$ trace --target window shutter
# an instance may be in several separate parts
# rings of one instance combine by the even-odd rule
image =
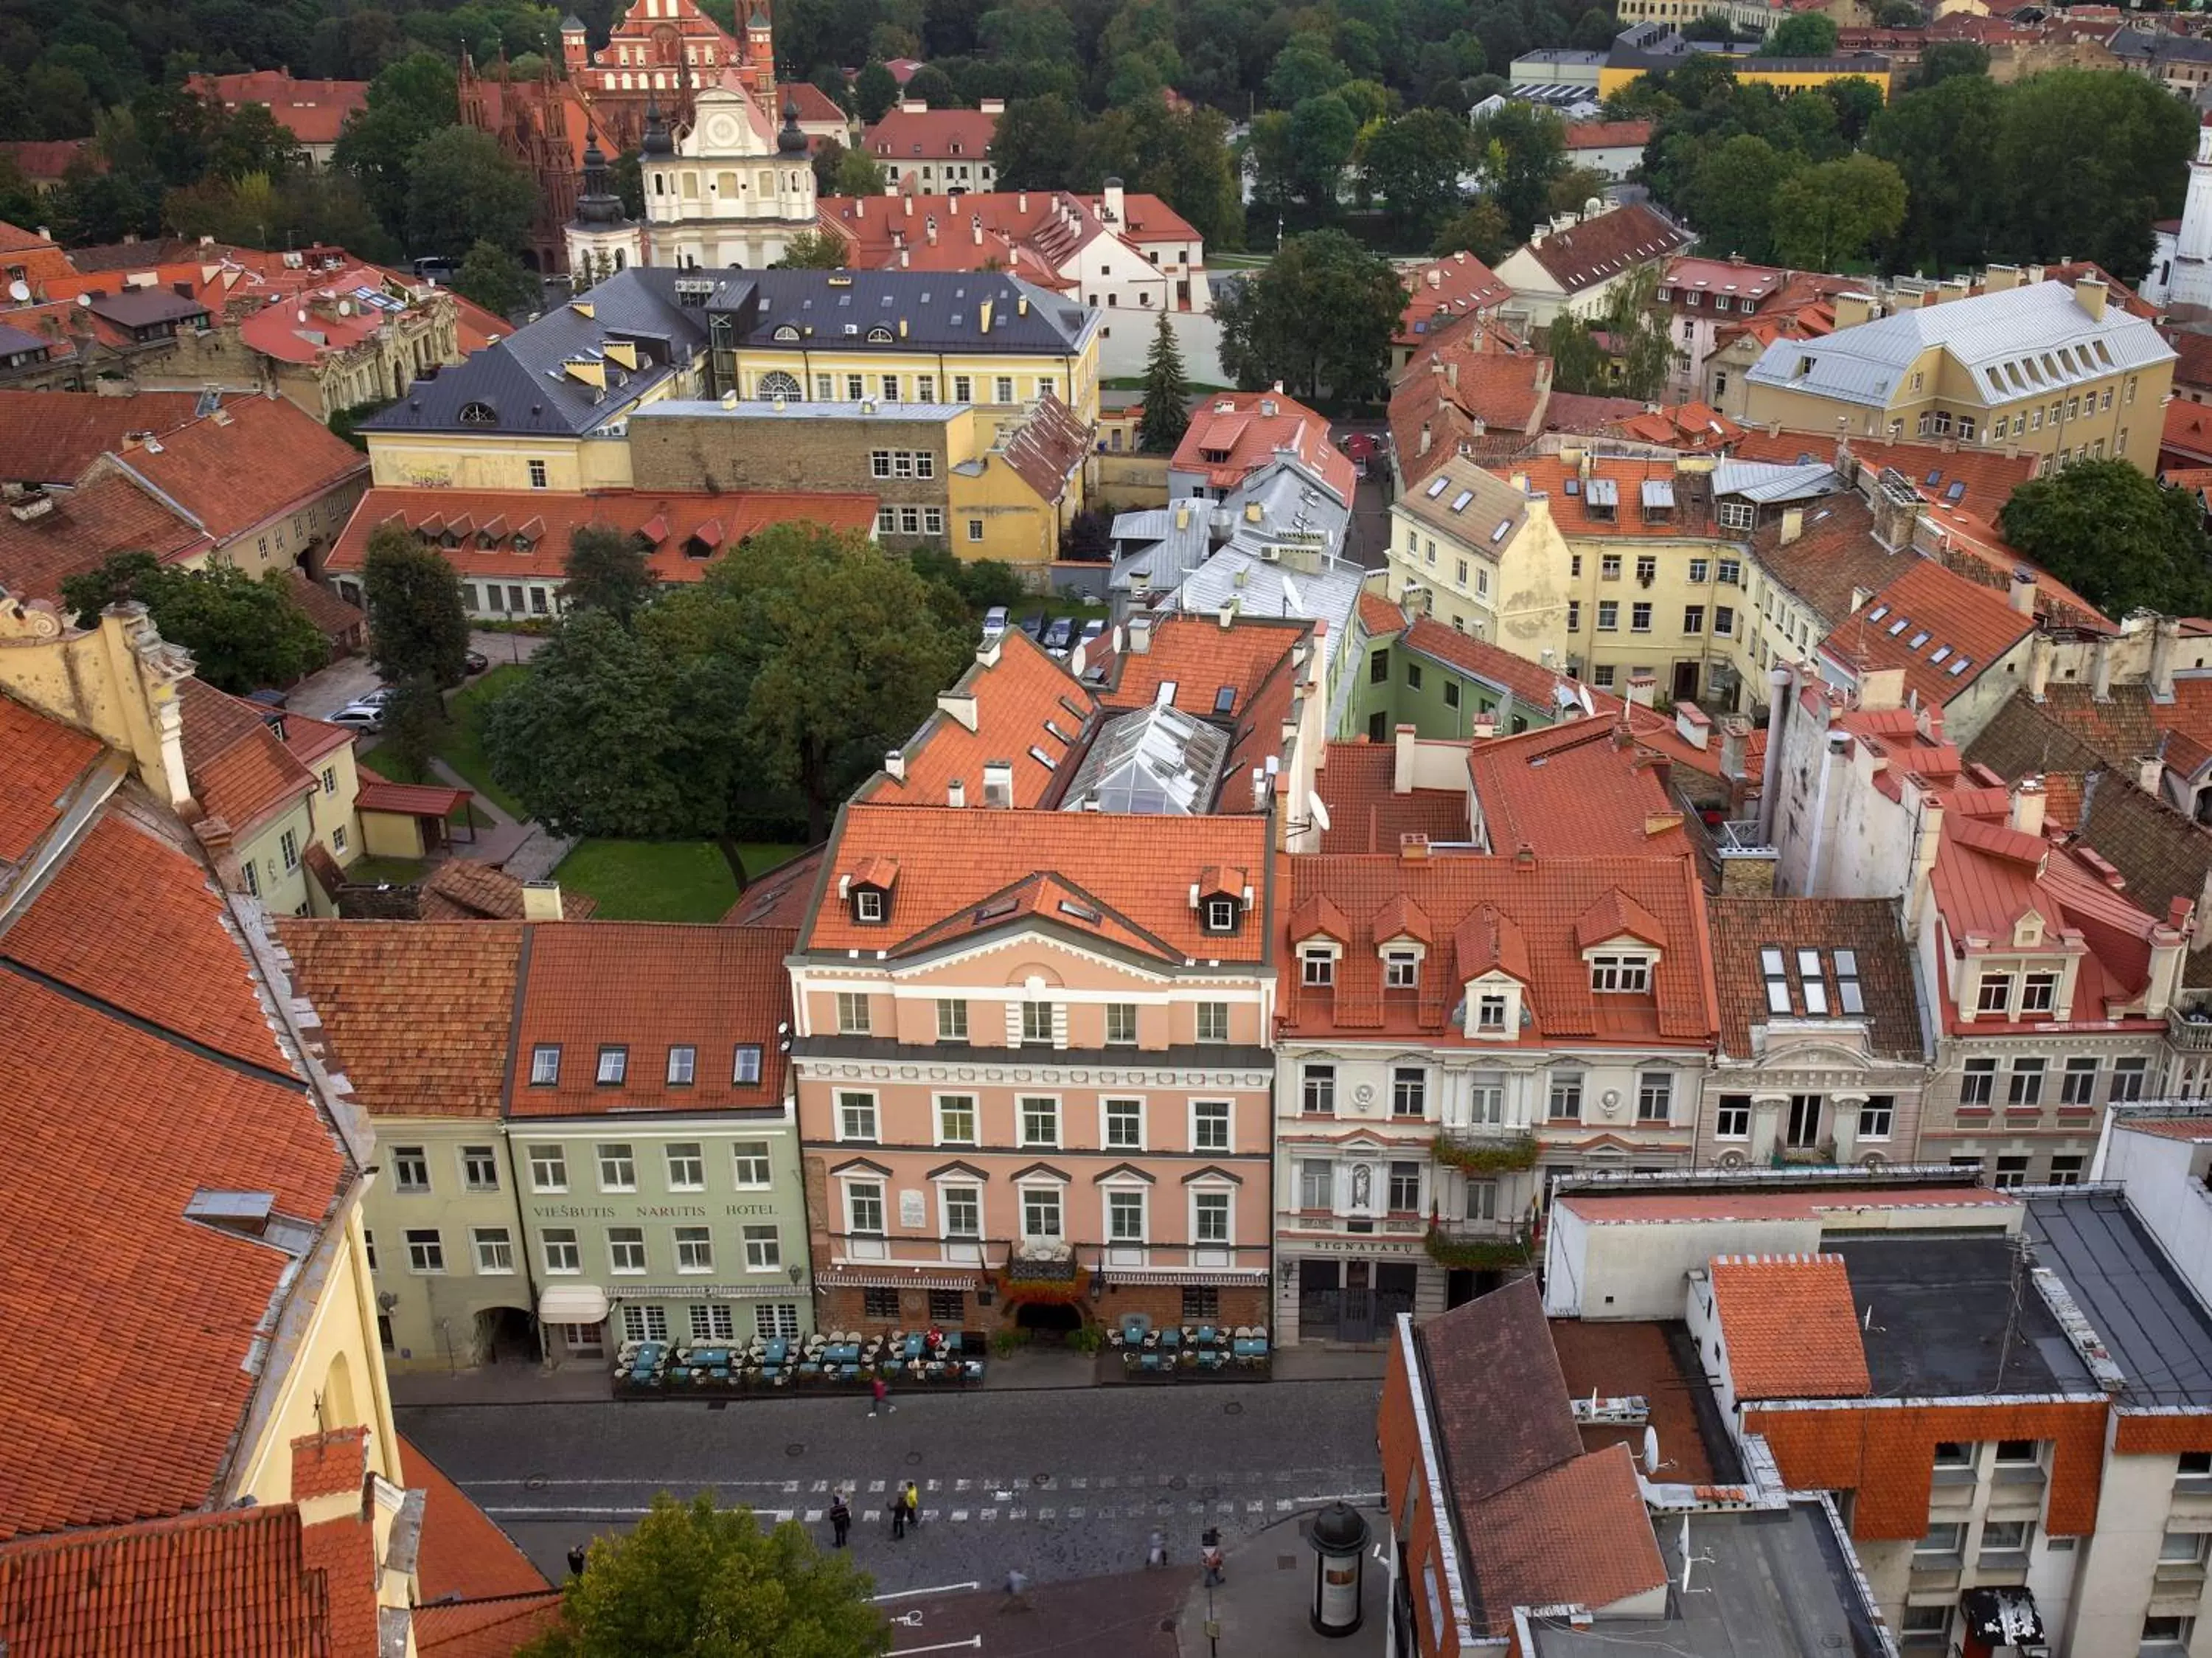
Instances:
[[[1068,1031],[1067,1027],[1068,1012],[1067,1004],[1055,1002],[1052,1006],[1052,1033],[1053,1045],[1057,1049],[1066,1049],[1068,1045]]]
[[[1006,1045],[1011,1047],[1019,1047],[1023,1039],[1023,1003],[1018,999],[1010,999],[1006,1007]]]

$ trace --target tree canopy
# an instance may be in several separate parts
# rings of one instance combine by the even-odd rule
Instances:
[[[2208,540],[2197,503],[2188,491],[2164,488],[2127,460],[2078,461],[2050,476],[2035,479],[2016,489],[1999,512],[1998,524],[2009,544],[2113,617],[2145,607],[2168,615],[2202,615],[2212,601],[2212,540]]]
[[[1406,290],[1389,263],[1338,230],[1322,230],[1290,238],[1267,269],[1218,300],[1215,312],[1222,331],[1220,361],[1242,387],[1256,387],[1280,381],[1296,395],[1310,399],[1328,393],[1345,400],[1379,397],[1385,390],[1390,345],[1407,301]]]
[[[626,627],[659,588],[648,567],[647,552],[637,538],[604,523],[579,526],[572,533],[565,564],[562,603],[565,610],[594,609],[605,612]]]
[[[442,687],[456,685],[464,678],[469,629],[458,576],[437,548],[426,546],[396,524],[373,530],[366,549],[363,579],[369,621],[371,660],[386,682],[398,684],[421,674]]]
[[[322,665],[327,655],[327,643],[293,596],[286,571],[275,569],[258,579],[231,565],[192,571],[161,564],[149,552],[113,554],[96,570],[63,580],[62,601],[88,623],[109,604],[134,600],[144,603],[164,638],[192,652],[198,678],[235,695],[289,684]]]
[[[1189,390],[1179,348],[1167,312],[1164,309],[1158,317],[1148,357],[1143,396],[1143,411],[1137,436],[1137,448],[1148,454],[1173,454],[1189,424]]]

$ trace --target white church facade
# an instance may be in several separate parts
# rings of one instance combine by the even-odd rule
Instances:
[[[2137,290],[2144,300],[2163,310],[2178,311],[2191,306],[2212,309],[2212,124],[2200,125],[2196,155],[2191,162],[2184,213],[2178,225],[2170,221],[2154,227],[2154,246],[2151,266]]]

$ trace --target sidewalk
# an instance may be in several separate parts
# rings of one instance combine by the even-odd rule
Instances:
[[[1234,1658],[1265,1654],[1269,1658],[1377,1658],[1385,1649],[1389,1607],[1387,1569],[1370,1553],[1365,1567],[1363,1603],[1364,1619],[1358,1632],[1345,1637],[1324,1637],[1312,1628],[1309,1617],[1314,1587],[1316,1554],[1299,1530],[1312,1511],[1274,1523],[1231,1548],[1224,1558],[1224,1582],[1209,1592],[1201,1582],[1192,1589],[1176,1625],[1182,1658],[1213,1658],[1214,1652]],[[1382,1515],[1369,1508],[1361,1511],[1380,1537],[1386,1529]],[[1219,1623],[1218,1649],[1206,1635],[1209,1616]]]

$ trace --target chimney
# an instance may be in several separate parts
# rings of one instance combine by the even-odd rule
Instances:
[[[2055,650],[2054,643],[2047,634],[2039,631],[2031,638],[2027,689],[2032,699],[2039,703],[2045,699]]]
[[[1836,326],[1838,330],[1863,324],[1875,319],[1875,300],[1867,293],[1853,291],[1837,295],[1832,301]]]
[[[1005,112],[1006,105],[1005,100],[1000,97],[985,97],[979,100],[978,112],[984,114],[1001,114]]]
[[[2174,698],[2173,655],[2178,644],[2179,620],[2171,617],[2160,617],[2155,624],[2148,681],[2152,700],[2160,704],[2171,704]]]
[[[2092,690],[2094,700],[2100,702],[2109,701],[2111,695],[2111,640],[2109,636],[2100,636],[2094,643],[2092,649]]]
[[[1793,506],[1784,509],[1782,516],[1779,534],[1779,544],[1785,546],[1791,544],[1802,537],[1804,515],[1802,508]]]
[[[1255,814],[1267,810],[1272,785],[1270,775],[1264,766],[1255,765],[1250,771],[1251,808]]]
[[[524,920],[529,922],[551,921],[557,922],[565,919],[561,885],[551,880],[534,880],[523,882],[521,892]]]
[[[949,781],[947,787],[947,806],[953,808],[965,808],[967,801],[964,781],[959,778],[953,778]]]
[[[1445,370],[1448,385],[1455,391],[1458,386],[1458,358],[1455,356],[1446,360]]]
[[[2007,292],[2021,284],[2021,271],[2016,265],[1992,263],[1986,269],[1984,285],[1985,293]]]
[[[1150,652],[1153,619],[1148,613],[1131,616],[1128,622],[1128,648],[1131,655],[1145,655]]]
[[[1923,789],[1916,794],[1920,814],[1906,889],[1905,936],[1909,938],[1916,937],[1931,882],[1933,868],[1940,851],[1943,808],[1940,798]]]
[[[896,781],[904,781],[907,774],[905,758],[902,750],[893,749],[886,752],[882,768],[887,775]]]
[[[1431,430],[1429,423],[1425,421],[1421,424],[1417,454],[1424,457],[1429,453],[1432,440]]]
[[[1712,733],[1712,721],[1694,702],[1684,701],[1675,704],[1676,734],[1684,742],[1701,752],[1709,749]]]
[[[1401,795],[1409,794],[1413,790],[1418,728],[1413,723],[1399,723],[1394,727],[1394,759],[1393,792]]]
[[[971,219],[971,233],[973,244],[979,247],[983,243],[983,229],[980,215],[972,215]]]
[[[1869,670],[1861,676],[1857,693],[1857,706],[1863,711],[1888,711],[1904,707],[1904,669],[1900,667]]]
[[[1637,671],[1631,674],[1628,680],[1626,699],[1628,703],[1648,709],[1654,706],[1656,700],[1656,676],[1649,671]]]
[[[2162,758],[2155,754],[2138,756],[2135,760],[2136,784],[2142,791],[2155,796],[2161,796],[2165,766]]]
[[[1431,289],[1439,289],[1441,284],[1441,268],[1432,266],[1425,273],[1426,285]]]
[[[1125,223],[1125,198],[1123,182],[1119,177],[1107,177],[1103,182],[1103,198],[1104,216],[1117,227]]]
[[[927,101],[922,99],[902,98],[900,104],[901,112],[908,114],[926,113],[929,108]]]
[[[939,710],[971,733],[978,729],[977,699],[972,690],[963,691],[957,690],[939,692],[936,701]]]
[[[2047,798],[2041,777],[2029,777],[2021,779],[2012,793],[2008,821],[2009,826],[2016,832],[2039,838],[2043,836]]]
[[[1027,210],[1028,195],[1026,192],[1017,192],[1018,198],[1018,212],[1026,215]]]
[[[1747,778],[1748,738],[1752,726],[1747,717],[1739,714],[1723,715],[1718,722],[1721,733],[1720,770],[1722,777],[1733,784],[1741,784]]]
[[[1402,833],[1399,837],[1401,862],[1425,862],[1431,856],[1430,840],[1425,832],[1413,832]]]
[[[2102,320],[2109,290],[2106,283],[2095,277],[2085,275],[2077,278],[2074,285],[2074,294],[2077,306],[2093,320]]]
[[[2009,597],[2012,608],[2021,614],[2032,617],[2035,613],[2036,581],[2035,573],[2026,566],[2016,566],[2011,575]]]
[[[979,332],[988,334],[991,330],[994,305],[992,300],[986,298],[980,302],[978,308],[978,320]]]
[[[915,209],[915,199],[910,194],[903,198],[903,212],[905,216],[909,218],[913,216]]]

